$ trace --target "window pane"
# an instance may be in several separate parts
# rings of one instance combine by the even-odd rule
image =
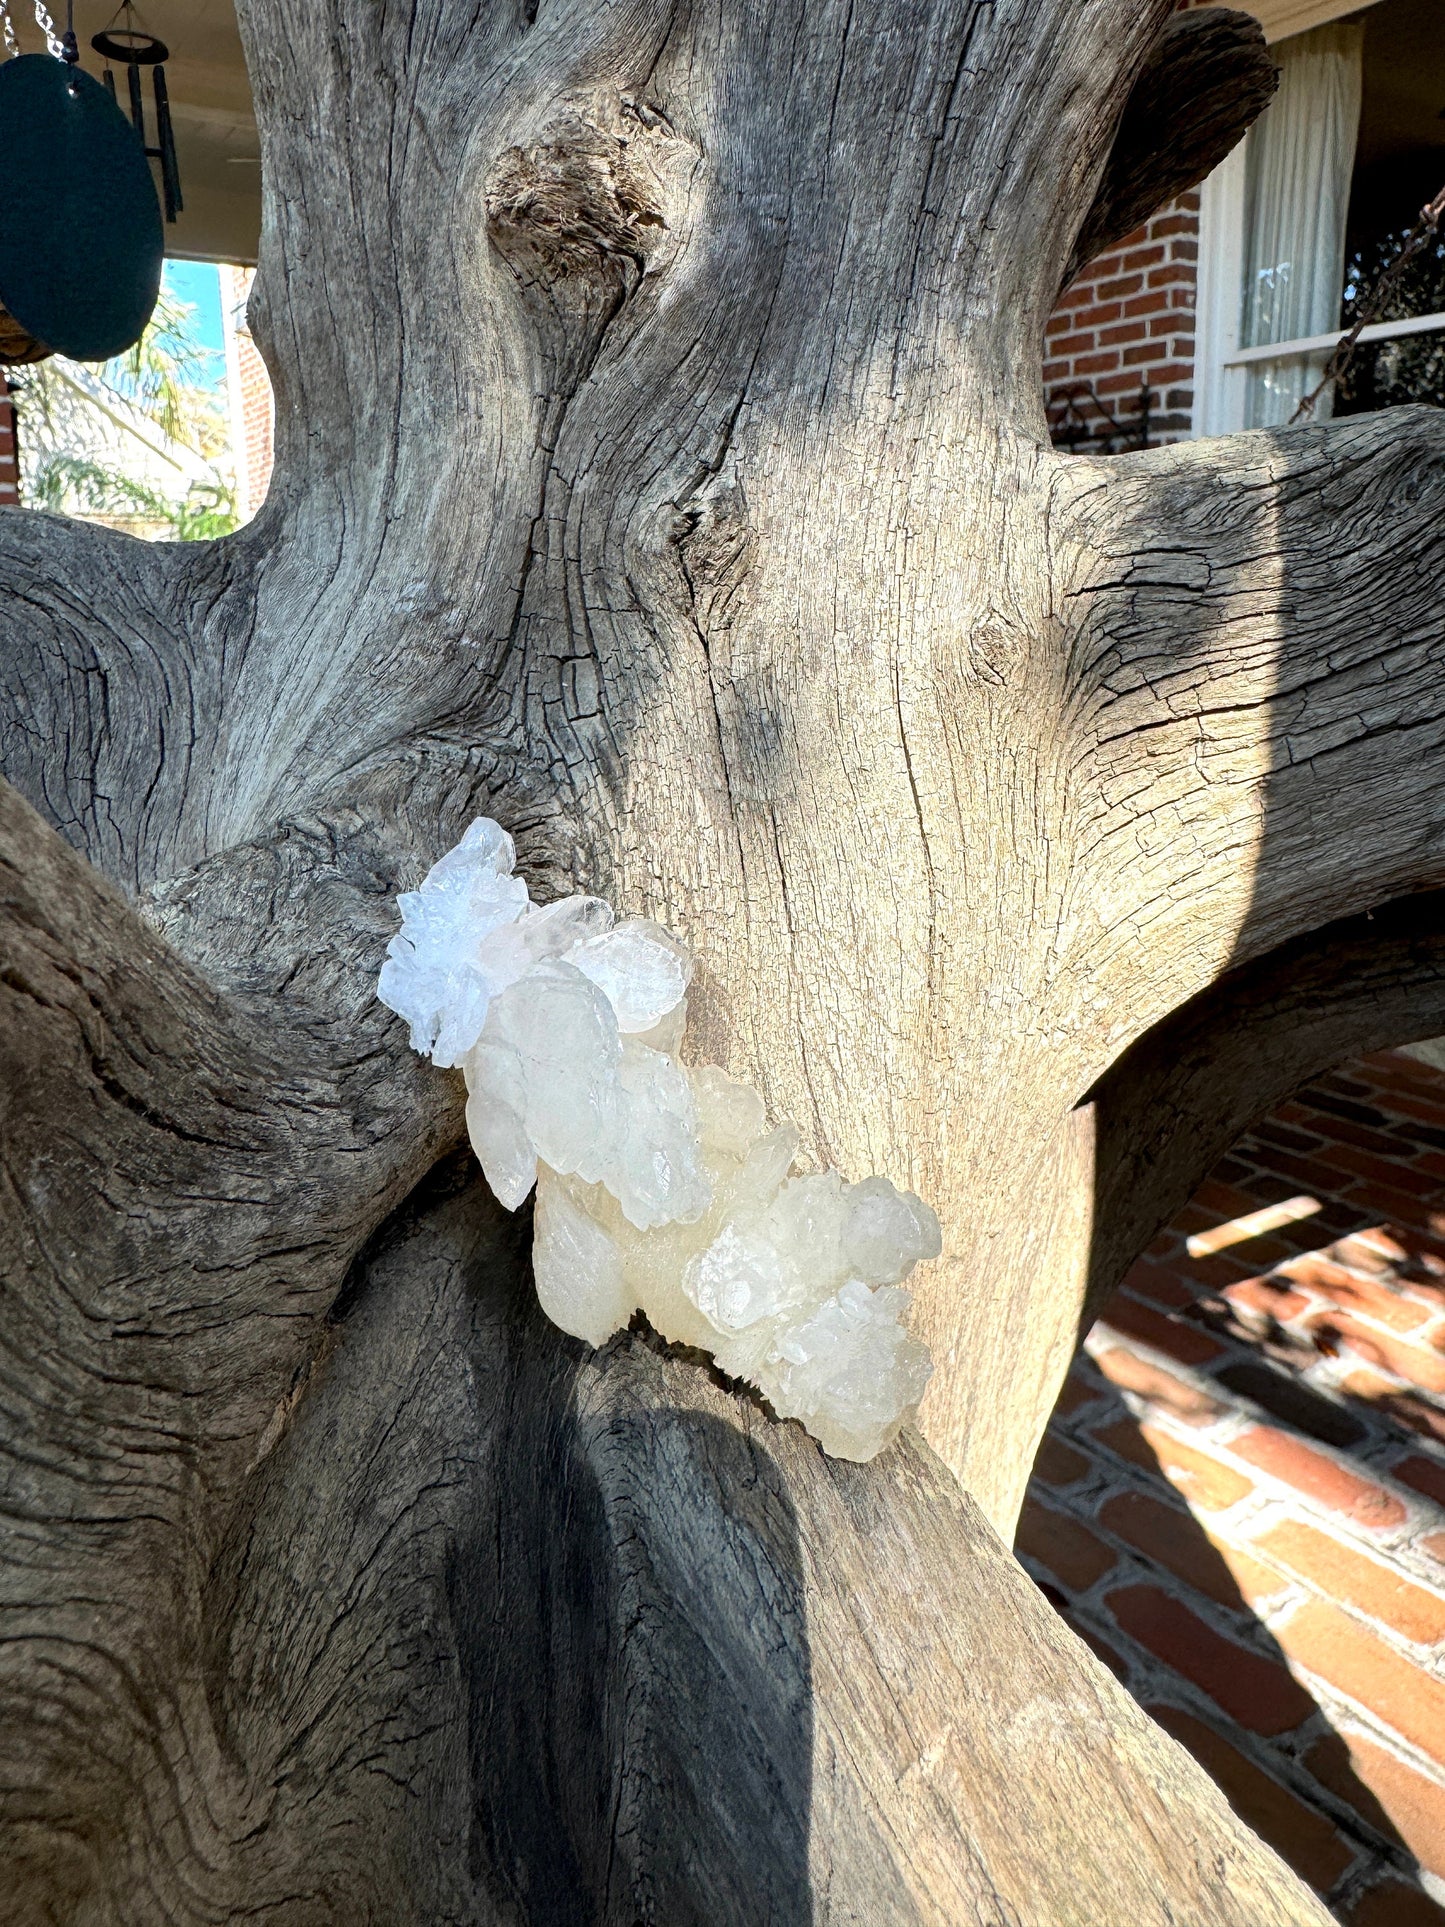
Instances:
[[[1342,326],[1351,326],[1386,267],[1395,259],[1421,208],[1445,183],[1445,13],[1439,0],[1384,0],[1366,15],[1363,111],[1347,234]],[[1445,403],[1445,334],[1412,336],[1359,348],[1337,390],[1335,413],[1353,413],[1409,402]],[[1438,239],[1409,263],[1370,319],[1387,321],[1445,312],[1445,241]]]
[[[1336,326],[1343,275],[1346,225],[1362,94],[1364,28],[1357,24],[1332,24],[1280,44],[1281,77],[1278,95],[1248,137],[1241,345],[1256,346],[1321,334]],[[1301,397],[1318,383],[1325,356],[1261,364],[1248,373],[1245,426],[1264,426],[1288,421]]]

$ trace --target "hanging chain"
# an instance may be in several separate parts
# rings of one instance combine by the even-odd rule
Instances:
[[[54,20],[42,0],[33,0],[35,18],[45,37],[48,52],[57,59],[64,59],[65,49],[61,40],[56,33]]]
[[[1373,288],[1361,302],[1353,326],[1337,342],[1321,377],[1313,390],[1301,399],[1290,419],[1290,425],[1312,415],[1316,401],[1330,384],[1339,380],[1351,363],[1363,330],[1377,315],[1403,270],[1414,256],[1427,246],[1445,222],[1445,186],[1422,208],[1416,222],[1406,235],[1398,252],[1381,273]]]
[[[66,48],[61,38],[56,34],[54,21],[42,0],[33,0],[35,18],[45,37],[48,53],[59,59],[66,58]],[[0,33],[3,37],[6,58],[18,57],[20,52],[7,0],[0,0]]]

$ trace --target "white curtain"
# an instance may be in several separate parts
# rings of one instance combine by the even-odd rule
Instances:
[[[1245,237],[1241,345],[1247,347],[1317,335],[1338,327],[1343,280],[1345,229],[1361,106],[1363,26],[1335,23],[1292,38],[1275,47],[1281,68],[1279,92],[1248,137],[1245,197]],[[1245,427],[1259,427],[1288,422],[1301,398],[1319,383],[1328,355],[1251,365],[1247,373]],[[1328,393],[1314,407],[1317,417],[1329,413]]]

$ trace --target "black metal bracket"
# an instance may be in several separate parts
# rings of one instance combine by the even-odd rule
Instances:
[[[1046,415],[1053,444],[1076,454],[1093,444],[1092,452],[1111,454],[1131,449],[1142,450],[1149,446],[1153,394],[1146,379],[1141,384],[1133,420],[1122,420],[1099,395],[1092,381],[1080,380],[1052,391],[1046,399]]]

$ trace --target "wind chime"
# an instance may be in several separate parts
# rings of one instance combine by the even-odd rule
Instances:
[[[60,35],[43,0],[33,0],[35,18],[46,39],[46,54],[20,54],[6,0],[0,0],[0,26],[6,58],[0,61],[0,366],[36,362],[57,351],[77,360],[102,361],[136,344],[151,316],[159,290],[163,250],[162,220],[148,155],[160,160],[168,215],[180,202],[159,42],[126,26],[127,49],[120,57],[129,68],[133,126],[119,108],[111,75],[108,88],[81,71],[72,20]],[[157,148],[146,149],[138,69],[142,63],[156,66]],[[137,40],[160,52],[134,49]]]
[[[183,207],[164,67],[170,51],[161,40],[139,29],[132,0],[124,0],[108,27],[93,36],[90,45],[106,59],[102,79],[114,99],[116,91],[110,61],[126,67],[131,121],[142,142],[145,153],[159,163],[166,221],[172,224]],[[147,146],[145,118],[140,69],[146,65],[152,68],[156,146]],[[118,28],[115,20],[124,19]]]

